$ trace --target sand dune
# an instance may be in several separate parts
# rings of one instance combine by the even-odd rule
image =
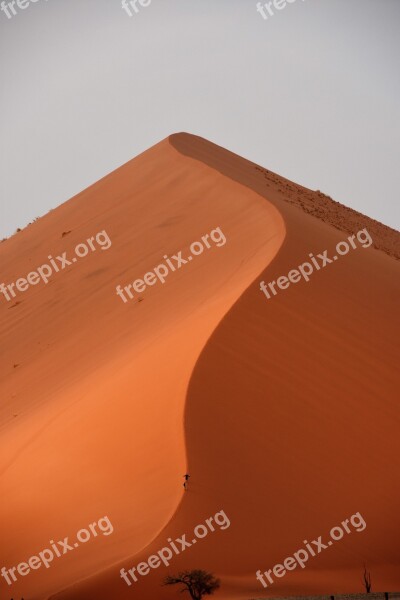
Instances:
[[[39,570],[12,587],[12,592],[38,598],[143,548],[168,521],[182,498],[182,474],[187,467],[182,423],[186,393],[193,367],[210,334],[239,296],[274,256],[284,237],[284,223],[277,210],[253,193],[203,165],[187,162],[165,141],[0,246],[7,265],[2,277],[8,282],[41,264],[50,252],[55,255],[105,228],[113,244],[107,252],[95,253],[47,283],[20,296],[21,304],[13,308],[3,302],[1,315],[8,360],[2,364],[3,397],[1,470],[2,476],[4,565],[13,566],[48,546],[49,539],[62,539],[107,514],[115,527],[114,534],[65,557],[46,571]],[[160,263],[164,254],[172,255],[217,226],[221,227],[227,239],[226,245],[209,251],[175,274],[163,285],[149,289],[142,302],[122,303],[115,293],[115,285],[132,281]],[[27,249],[33,247],[27,263]]]
[[[159,587],[164,574],[184,568],[205,568],[221,577],[223,585],[216,597],[244,599],[264,595],[254,571],[268,569],[298,549],[304,539],[314,539],[359,510],[367,522],[366,531],[349,535],[301,569],[294,570],[268,590],[268,596],[359,591],[362,564],[367,561],[377,590],[393,591],[400,586],[399,515],[399,410],[396,391],[396,321],[399,284],[398,233],[192,135],[178,134],[147,151],[0,246],[4,282],[17,280],[39,264],[105,229],[113,243],[109,251],[93,253],[52,280],[22,294],[16,307],[0,299],[0,316],[5,358],[1,366],[1,498],[2,564],[13,567],[48,546],[49,539],[62,539],[107,514],[114,526],[113,534],[97,539],[9,586],[1,580],[1,597],[76,599],[174,598],[177,590]],[[115,292],[116,285],[131,282],[217,226],[226,234],[227,244],[209,250],[134,301],[124,304]],[[321,252],[367,226],[375,245],[349,253],[327,269],[267,300],[260,290],[258,282],[275,280],[306,260],[310,252]],[[136,564],[222,509],[229,516],[231,527],[214,533],[176,558],[169,569],[161,567],[128,588],[118,571]],[[183,494],[182,475],[187,468],[192,475],[188,492]]]

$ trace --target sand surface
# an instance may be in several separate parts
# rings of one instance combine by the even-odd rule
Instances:
[[[94,252],[44,284],[19,295],[17,307],[0,298],[0,323],[2,340],[0,428],[1,566],[13,567],[48,546],[49,539],[63,539],[107,514],[115,528],[111,536],[101,536],[10,586],[0,580],[0,598],[80,600],[166,599],[177,597],[177,589],[159,587],[164,575],[186,568],[211,569],[224,583],[216,597],[227,600],[280,595],[323,594],[360,591],[363,562],[367,562],[377,591],[399,589],[400,473],[398,382],[395,377],[398,352],[399,235],[386,227],[194,136],[180,133],[157,145],[0,245],[3,282],[14,281],[54,256],[106,229],[113,247]],[[307,565],[286,575],[266,592],[255,579],[255,570],[268,570],[300,548],[304,539],[315,539],[358,511],[368,524],[364,531],[346,536]],[[114,287],[132,282],[161,262],[218,226],[225,233],[227,244],[212,248],[133,301],[123,304]],[[267,300],[258,287],[260,280],[273,281],[303,262],[365,227],[370,231],[375,245],[353,251],[322,271]],[[173,559],[170,569],[158,568],[129,588],[118,575],[180,536],[222,510],[232,522]],[[191,474],[189,491],[183,493],[182,476],[188,469]]]

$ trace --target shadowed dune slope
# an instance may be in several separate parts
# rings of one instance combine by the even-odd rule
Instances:
[[[55,596],[60,600],[94,598],[98,600],[138,598],[148,600],[178,597],[176,589],[159,587],[164,575],[186,568],[209,569],[221,577],[223,585],[215,598],[244,600],[252,597],[361,591],[363,562],[372,573],[374,590],[397,590],[400,584],[399,516],[400,486],[400,457],[398,383],[395,376],[398,351],[398,303],[399,291],[398,233],[326,198],[296,185],[202,139],[185,134],[171,136],[170,143],[192,166],[201,163],[257,193],[280,212],[287,233],[278,254],[270,261],[216,327],[194,366],[186,396],[185,437],[191,488],[162,532],[142,551]],[[129,588],[119,577],[119,568],[135,566],[184,533],[190,541],[195,527],[222,509],[229,516],[231,527],[212,533],[173,559],[169,568],[157,568]],[[309,282],[301,281],[268,300],[259,290],[259,280],[272,281],[326,249],[332,257],[337,243],[367,226],[374,246],[357,248],[313,275]],[[303,540],[329,539],[329,530],[359,511],[368,527],[348,534],[308,562],[307,567],[289,572],[266,591],[255,578],[255,570],[267,571],[303,546]],[[253,236],[251,228],[247,228],[246,248]]]
[[[194,366],[210,335],[230,308],[276,254],[286,235],[283,220],[276,208],[249,189],[201,163],[184,158],[165,140],[0,245],[2,282],[12,282],[66,251],[70,257],[76,245],[104,230],[113,243],[108,250],[98,249],[53,276],[47,285],[39,283],[10,302],[0,296],[0,326],[4,354],[0,369],[1,401],[0,495],[1,563],[10,569],[49,546],[49,540],[75,540],[77,531],[107,515],[115,529],[111,535],[98,537],[53,561],[49,569],[43,567],[19,578],[10,589],[4,579],[0,579],[0,596],[37,600],[98,572],[147,546],[170,520],[183,496],[182,475],[187,467],[183,423],[187,389]],[[157,283],[126,304],[116,295],[116,286],[129,284],[180,251],[188,257],[190,244],[219,226],[226,237],[226,244],[213,245],[167,277],[164,285]]]

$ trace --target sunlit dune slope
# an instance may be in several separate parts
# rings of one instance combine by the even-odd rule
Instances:
[[[98,537],[55,560],[49,569],[41,567],[9,587],[4,579],[0,579],[0,597],[41,599],[136,553],[149,544],[172,517],[183,495],[182,476],[187,467],[183,422],[187,389],[195,364],[210,335],[243,292],[275,256],[285,237],[284,221],[277,210],[256,193],[199,162],[186,159],[166,140],[111,174],[15,236],[0,245],[1,281],[10,284],[63,252],[73,253],[75,246],[104,230],[113,244],[106,250],[98,249],[53,276],[46,286],[43,282],[18,295],[14,303],[0,296],[0,323],[3,353],[0,369],[1,401],[0,416],[1,564],[11,569],[49,546],[49,540],[75,539],[76,532],[106,515],[115,527],[112,535]],[[186,257],[190,244],[218,227],[223,232],[227,243],[211,247],[160,282],[125,304],[116,294],[116,286],[129,284],[181,250]]]

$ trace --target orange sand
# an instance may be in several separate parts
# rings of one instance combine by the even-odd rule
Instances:
[[[21,303],[13,309],[0,297],[0,318],[5,358],[1,364],[1,566],[12,567],[38,553],[52,539],[62,539],[107,514],[116,529],[112,535],[98,538],[22,579],[11,588],[0,580],[1,598],[120,600],[134,597],[147,600],[176,598],[178,589],[159,587],[163,577],[182,568],[206,568],[221,577],[223,586],[215,598],[243,600],[257,596],[361,591],[362,562],[368,562],[375,590],[392,591],[400,585],[399,512],[400,489],[399,412],[396,391],[396,326],[399,263],[394,256],[399,234],[194,136],[180,133],[155,146],[1,245],[2,282],[14,281],[54,256],[105,229],[114,244],[107,252],[97,251],[50,280],[18,296]],[[377,248],[360,249],[268,302],[259,290],[259,280],[272,281],[304,261],[310,252],[319,253],[367,225]],[[163,254],[174,254],[219,225],[227,237],[227,245],[211,250],[143,294],[143,301],[124,304],[115,294],[115,285],[132,282],[162,261]],[[231,519],[231,528],[211,535],[175,559],[168,570],[161,567],[130,588],[120,578],[118,569],[132,567],[163,547],[168,537],[176,538],[222,509]],[[270,568],[300,548],[304,539],[314,539],[359,510],[368,524],[364,533],[352,533],[309,563],[306,569],[293,571],[265,592],[253,574]],[[188,469],[192,475],[189,492],[183,497],[182,475]]]

